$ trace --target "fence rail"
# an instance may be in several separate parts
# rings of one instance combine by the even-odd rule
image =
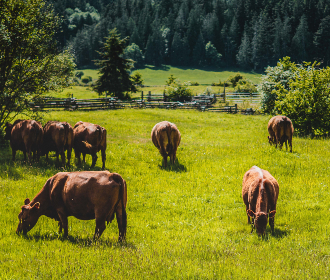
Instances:
[[[30,105],[31,110],[107,110],[127,108],[152,108],[175,109],[196,109],[202,111],[219,112],[236,113],[240,112],[245,113],[243,110],[239,110],[236,103],[234,106],[229,106],[215,107],[213,102],[217,99],[215,95],[205,96],[195,96],[191,102],[182,102],[174,101],[176,102],[162,101],[165,99],[160,99],[157,101],[154,99],[140,99],[129,101],[122,101],[117,98],[112,97],[89,99],[63,98],[45,98],[37,102],[31,102]],[[247,113],[255,113],[252,109]]]

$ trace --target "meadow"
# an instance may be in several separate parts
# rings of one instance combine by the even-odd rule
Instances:
[[[81,120],[88,121],[102,125],[107,129],[107,156],[106,167],[109,171],[120,173],[127,182],[128,192],[128,225],[126,242],[117,243],[118,231],[116,219],[109,225],[99,240],[93,240],[95,221],[83,221],[69,217],[69,238],[58,234],[57,222],[42,216],[35,227],[25,236],[17,236],[15,232],[18,222],[17,216],[26,197],[33,198],[40,190],[48,178],[58,172],[66,170],[90,170],[91,157],[86,155],[87,163],[76,167],[75,158],[71,158],[72,168],[64,168],[58,165],[52,157],[48,163],[43,156],[39,163],[24,164],[22,153],[18,153],[16,162],[11,162],[11,151],[9,145],[2,145],[0,152],[0,191],[1,209],[0,250],[0,279],[195,279],[327,279],[329,275],[330,241],[329,215],[330,207],[329,181],[330,161],[330,145],[327,139],[308,139],[293,137],[293,153],[270,146],[267,141],[267,124],[270,117],[261,115],[249,116],[192,111],[149,109],[125,109],[114,111],[75,112],[54,112],[44,115],[43,123],[49,120],[69,121],[72,125]],[[258,237],[248,224],[241,195],[243,174],[254,165],[267,170],[278,180],[280,188],[275,219],[275,233],[272,234],[268,225],[265,238]],[[162,159],[150,138],[151,129],[157,122],[167,120],[177,124],[182,136],[175,165],[163,169]],[[94,170],[101,170],[101,160],[100,155]]]

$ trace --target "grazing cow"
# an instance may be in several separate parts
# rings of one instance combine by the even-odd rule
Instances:
[[[43,131],[41,123],[34,120],[17,120],[12,124],[6,123],[5,133],[6,131],[5,139],[10,140],[10,144],[12,149],[12,160],[15,161],[16,151],[19,150],[23,152],[24,156],[24,160],[26,160],[26,153],[28,153],[29,162],[31,163],[31,154],[33,151],[33,159],[38,161],[40,157],[41,152],[41,148],[43,137]]]
[[[263,170],[256,166],[254,166],[244,174],[243,181],[242,194],[243,200],[246,206],[246,212],[248,216],[248,223],[250,223],[250,216],[252,219],[252,223],[255,227],[259,235],[262,234],[263,236],[267,225],[267,219],[269,216],[269,224],[271,227],[273,233],[274,231],[274,221],[276,210],[276,205],[278,197],[279,191],[279,187],[278,183],[274,177],[267,171]]]
[[[60,234],[64,228],[64,235],[68,236],[68,216],[73,216],[81,220],[88,220],[95,219],[96,223],[94,238],[100,237],[106,227],[105,222],[110,223],[116,215],[119,231],[119,240],[125,239],[127,223],[126,209],[127,199],[127,188],[125,180],[119,174],[106,171],[85,171],[81,172],[60,172],[49,178],[41,190],[31,201],[27,198],[24,203],[18,216],[19,222],[16,232],[18,234],[22,232],[25,234],[33,228],[37,222],[40,216],[44,215],[55,220],[59,221],[59,228]]]
[[[75,124],[73,132],[74,136],[74,146],[75,154],[78,159],[78,164],[81,164],[80,158],[80,154],[83,153],[83,160],[85,163],[85,155],[88,154],[92,155],[92,163],[91,167],[93,168],[95,166],[97,159],[97,154],[101,149],[102,159],[103,164],[101,169],[105,169],[106,153],[105,153],[107,145],[106,138],[106,129],[98,125],[86,122],[79,121]]]
[[[181,140],[181,135],[175,124],[171,123],[167,121],[162,122],[158,123],[153,127],[151,134],[152,141],[159,151],[163,158],[165,167],[167,167],[167,157],[170,156],[170,163],[174,164],[176,157],[176,152]]]
[[[59,153],[61,156],[63,166],[65,163],[65,150],[67,150],[67,159],[68,157],[67,165],[70,166],[70,162],[73,143],[73,128],[69,123],[65,122],[52,121],[48,121],[43,128],[43,139],[42,154],[46,154],[46,159],[48,160],[48,151],[56,151],[57,163],[59,160]]]
[[[287,150],[287,142],[289,142],[290,148],[290,152],[292,152],[292,137],[294,130],[291,120],[288,117],[284,116],[274,116],[269,120],[268,125],[268,131],[270,136],[268,136],[268,140],[270,144],[275,144],[277,149],[277,144],[279,143],[280,144],[280,148],[282,148],[284,142]]]

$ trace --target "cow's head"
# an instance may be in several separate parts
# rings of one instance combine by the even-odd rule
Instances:
[[[247,213],[250,217],[254,219],[254,224],[258,235],[264,235],[265,233],[266,228],[268,220],[268,216],[270,218],[274,218],[276,211],[275,209],[267,214],[264,212],[259,212],[255,213],[251,210],[249,209],[248,208]]]
[[[22,231],[24,235],[25,234],[34,227],[34,226],[37,222],[39,217],[40,217],[39,210],[40,212],[40,203],[38,202],[34,203],[31,207],[30,202],[31,201],[27,198],[24,202],[25,206],[24,204],[21,208],[21,211],[18,216],[19,219],[19,223],[16,232],[19,235]]]
[[[11,138],[11,133],[13,126],[13,125],[7,122],[5,125],[5,138],[3,139],[8,140],[12,139]]]

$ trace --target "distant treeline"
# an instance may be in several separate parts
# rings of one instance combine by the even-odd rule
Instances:
[[[237,66],[248,69],[260,70],[269,65],[273,65],[282,57],[289,56],[296,62],[319,60],[323,66],[330,64],[330,0],[148,0],[50,0],[54,7],[55,12],[63,16],[62,32],[58,32],[58,40],[61,47],[71,46],[74,51],[78,67],[93,66],[93,60],[99,59],[97,51],[100,49],[109,29],[117,28],[122,37],[130,36],[131,56],[141,64],[184,66],[200,67],[205,66]]]

